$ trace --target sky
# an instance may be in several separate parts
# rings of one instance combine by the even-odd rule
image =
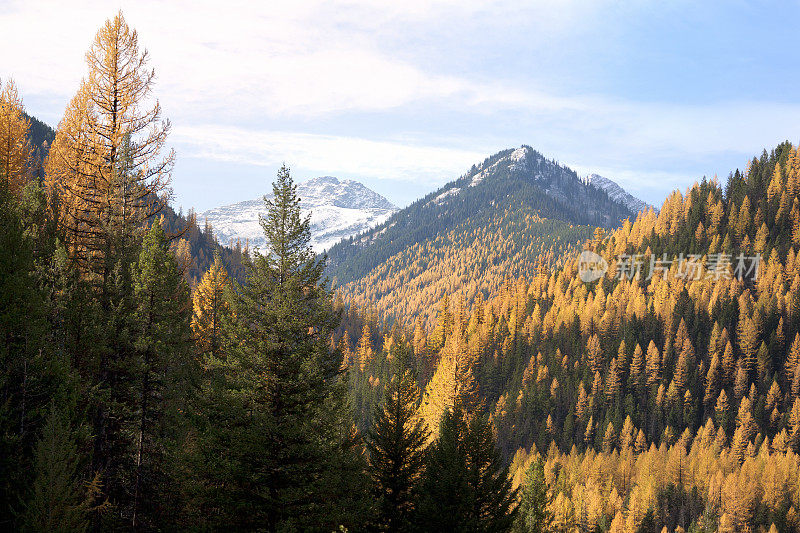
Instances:
[[[744,167],[749,159],[785,140],[800,141],[800,70],[795,65],[800,48],[800,2],[554,1],[405,0],[401,2],[302,0],[279,2],[194,1],[64,2],[0,0],[0,79],[14,78],[29,113],[55,127],[87,71],[84,57],[98,28],[119,9],[138,33],[140,46],[148,50],[157,79],[153,92],[172,124],[170,143],[178,156],[173,174],[174,204],[200,211],[265,194],[279,167],[285,162],[298,182],[323,174],[359,180],[401,207],[465,173],[471,165],[502,149],[526,144],[585,175],[594,172],[614,180],[633,194],[657,206],[675,188],[684,189],[704,176],[725,178],[732,169]]]

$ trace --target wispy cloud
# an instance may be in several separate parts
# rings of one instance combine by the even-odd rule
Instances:
[[[457,176],[494,150],[526,143],[580,170],[601,172],[655,202],[671,188],[745,164],[745,158],[786,138],[797,140],[800,106],[791,99],[776,101],[743,92],[735,98],[693,99],[684,96],[703,93],[705,87],[687,87],[682,98],[654,98],[645,89],[635,99],[610,83],[598,89],[580,80],[581,68],[591,72],[593,56],[575,44],[597,39],[599,56],[638,53],[617,34],[633,23],[653,20],[653,12],[682,14],[675,1],[667,4],[576,1],[540,2],[428,0],[382,3],[364,0],[251,3],[122,1],[120,6],[150,54],[158,75],[156,94],[175,127],[172,139],[182,156],[256,166],[273,165],[285,160],[314,172],[411,182],[432,187]],[[14,51],[3,58],[0,77],[14,76],[32,112],[55,122],[84,74],[83,56],[98,26],[117,9],[99,0],[81,3],[11,1],[0,10],[0,49]],[[569,73],[569,84],[541,65],[566,57],[571,61],[554,72]],[[237,191],[247,197],[261,191]],[[207,200],[189,197],[186,204]]]
[[[326,2],[317,0],[258,4],[239,2],[121,2],[127,19],[139,31],[141,43],[149,49],[159,76],[158,94],[167,111],[182,118],[197,118],[215,114],[220,120],[275,119],[297,116],[308,118],[334,113],[390,110],[410,103],[451,101],[458,106],[530,106],[549,110],[584,105],[580,101],[546,94],[499,81],[490,83],[422,68],[414,63],[424,51],[424,46],[404,54],[384,47],[384,41],[396,40],[401,33],[419,31],[418,25],[445,25],[470,20],[475,16],[507,20],[518,8],[505,1],[486,2],[424,1],[378,4],[366,1]],[[18,2],[12,2],[0,19],[0,42],[5,46],[28,41],[32,46],[18,47],[3,63],[4,75],[14,75],[29,94],[59,95],[65,100],[74,92],[84,71],[83,56],[98,26],[114,12],[104,2],[90,1],[80,5],[46,2]],[[547,8],[549,2],[533,3],[541,30],[572,13],[575,2],[565,2],[560,9]],[[30,41],[31,28],[36,27],[37,39]]]
[[[210,126],[176,127],[172,138],[182,149],[182,154],[191,157],[268,167],[274,167],[284,162],[301,167],[309,171],[347,175],[371,176],[376,179],[403,180],[419,183],[443,182],[468,169],[470,165],[484,157],[483,152],[411,143],[407,141],[382,141],[344,136],[322,135],[277,131],[247,130],[242,128]]]

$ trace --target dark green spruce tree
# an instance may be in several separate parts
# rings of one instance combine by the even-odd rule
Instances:
[[[519,506],[519,512],[515,526],[514,531],[518,533],[543,533],[550,530],[550,526],[552,522],[552,515],[548,507],[550,501],[548,495],[548,489],[545,477],[543,460],[539,457],[534,460],[526,471],[524,483]]]
[[[94,504],[93,499],[94,493],[85,486],[82,478],[83,458],[79,450],[79,441],[85,440],[72,424],[68,412],[53,406],[45,421],[40,439],[35,449],[32,474],[33,483],[21,517],[21,530],[34,532],[53,531],[68,533],[86,532],[89,525],[89,516]],[[87,487],[97,487],[90,483]]]
[[[172,475],[175,469],[175,443],[182,439],[179,412],[189,391],[188,385],[195,374],[190,325],[190,302],[188,289],[160,222],[156,220],[144,237],[139,255],[133,269],[133,285],[135,301],[135,347],[137,355],[136,383],[138,406],[134,419],[135,445],[133,469],[131,477],[132,502],[131,507],[131,524],[134,529],[149,529],[169,523],[176,501],[173,489]]]
[[[341,353],[330,350],[330,335],[338,320],[332,304],[332,296],[323,279],[324,259],[317,259],[310,245],[310,219],[302,216],[296,190],[287,167],[282,167],[273,186],[273,199],[265,198],[266,213],[261,222],[267,242],[266,250],[256,252],[247,266],[247,282],[233,294],[231,317],[224,326],[225,361],[208,371],[201,398],[205,415],[200,422],[195,462],[200,486],[200,515],[206,517],[211,527],[277,530],[334,530],[341,525],[358,528],[368,502],[363,460],[354,432],[341,373]]]
[[[417,415],[417,405],[420,395],[413,373],[405,365],[407,347],[403,346],[396,370],[384,392],[385,400],[376,410],[367,440],[371,475],[378,506],[376,524],[379,530],[391,532],[413,531],[415,504],[425,464],[425,449],[429,433],[422,418]]]
[[[419,505],[418,531],[502,532],[510,531],[514,524],[517,513],[517,490],[512,488],[512,482],[496,448],[490,424],[486,419],[480,416],[466,414],[458,403],[443,414],[438,439],[430,446]]]
[[[44,275],[48,261],[46,249],[53,240],[53,235],[44,235],[43,208],[37,194],[38,184],[28,184],[17,196],[10,193],[5,179],[0,179],[0,529],[17,529],[23,501],[27,498],[30,469],[34,466],[34,451],[52,400],[60,401],[69,372],[68,363],[63,353],[54,347],[49,301],[46,294]]]

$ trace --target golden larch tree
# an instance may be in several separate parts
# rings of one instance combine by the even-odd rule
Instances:
[[[199,350],[216,358],[221,356],[221,322],[225,314],[230,311],[230,307],[224,296],[225,291],[230,282],[227,272],[218,254],[215,254],[214,262],[209,268],[194,291],[193,298],[193,313],[191,325]]]
[[[4,85],[0,84],[0,176],[8,183],[9,189],[12,193],[18,193],[30,178],[32,149],[28,136],[30,122],[24,112],[23,104],[13,80],[9,80]]]
[[[438,435],[439,425],[440,420],[445,411],[450,409],[458,402],[467,415],[475,413],[479,405],[478,385],[474,375],[475,362],[469,355],[460,334],[457,330],[447,341],[435,372],[426,387],[420,407],[420,414],[426,422],[431,430],[431,439],[435,439]]]
[[[170,126],[169,121],[162,118],[160,105],[151,95],[155,74],[148,66],[148,53],[139,49],[137,33],[129,27],[119,12],[100,28],[86,56],[88,73],[68,107],[60,124],[46,164],[46,186],[50,198],[60,206],[60,221],[68,240],[68,250],[85,274],[107,277],[109,267],[106,260],[117,246],[124,246],[130,237],[142,228],[144,222],[162,209],[170,196],[170,174],[174,160],[174,151],[163,155]]]

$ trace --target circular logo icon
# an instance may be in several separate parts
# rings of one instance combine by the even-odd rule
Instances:
[[[583,250],[579,256],[578,269],[578,277],[585,283],[589,283],[597,280],[604,276],[608,268],[608,263],[603,257],[589,250]]]

